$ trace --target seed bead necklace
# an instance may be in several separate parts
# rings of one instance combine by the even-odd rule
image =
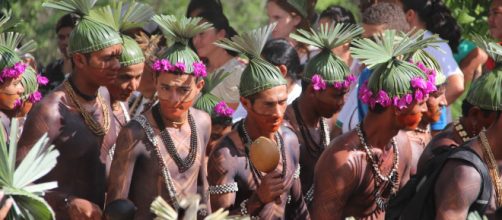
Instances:
[[[310,155],[314,157],[319,157],[320,155],[327,146],[329,142],[330,137],[326,120],[327,119],[321,118],[320,125],[320,144],[317,144],[314,140],[300,113],[297,99],[293,103],[293,108],[300,132],[304,141],[305,147]]]
[[[91,114],[86,111],[78,100],[76,96],[75,91],[71,85],[68,80],[63,82],[63,85],[72,102],[73,102],[84,119],[85,123],[93,133],[99,136],[103,136],[107,133],[110,128],[110,116],[108,110],[108,108],[100,94],[98,93],[97,97],[97,101],[101,108],[103,116],[103,123],[102,121],[103,126],[93,118]]]
[[[467,142],[469,140],[473,138],[474,137],[469,137],[467,132],[465,131],[463,125],[459,122],[461,121],[457,120],[453,123],[454,128],[457,133],[461,138],[463,142]]]
[[[398,172],[399,160],[399,152],[397,147],[395,138],[392,139],[391,144],[394,152],[393,163],[392,168],[388,175],[384,176],[381,172],[379,168],[379,164],[374,157],[372,152],[367,144],[366,139],[362,130],[362,125],[358,124],[356,127],[357,134],[360,140],[362,146],[366,153],[368,160],[371,165],[373,174],[375,178],[375,190],[374,188],[375,199],[378,209],[382,210],[382,211],[386,209],[390,196],[396,193],[398,186],[398,182],[399,176]],[[391,188],[391,192],[388,198],[384,198],[382,193],[379,189],[382,184],[387,184],[390,183]]]
[[[195,123],[193,117],[189,111],[188,114],[188,121],[190,128],[191,132],[190,139],[190,147],[188,155],[185,159],[181,159],[181,158],[177,151],[174,143],[162,119],[160,111],[160,105],[158,104],[152,108],[152,114],[156,123],[159,128],[162,141],[166,147],[167,151],[175,162],[178,167],[180,173],[184,172],[191,168],[195,161],[197,153],[198,140],[197,139],[197,131]]]
[[[498,165],[492,152],[490,144],[486,135],[486,129],[483,129],[479,134],[478,138],[483,148],[483,151],[484,159],[486,162],[489,169],[489,173],[493,184],[495,188],[496,195],[496,199],[497,207],[502,207],[502,182],[500,178],[499,172]]]

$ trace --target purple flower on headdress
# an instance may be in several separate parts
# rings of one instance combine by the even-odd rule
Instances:
[[[421,91],[423,90],[418,90],[420,89],[416,90],[414,94],[415,100],[420,101],[424,100],[424,96],[425,96],[423,92]]]
[[[37,74],[37,81],[39,85],[47,85],[49,82],[48,78],[41,75],[42,74]]]
[[[14,104],[14,109],[17,109],[21,107],[22,105],[22,100],[21,99],[17,99]]]
[[[344,82],[334,82],[333,85],[336,89],[340,89],[344,86]]]
[[[34,103],[39,102],[42,98],[42,94],[38,91],[37,91],[33,93],[29,96],[28,100],[32,103]]]
[[[205,77],[207,76],[206,67],[203,62],[194,62],[193,65],[193,72],[195,77]]]
[[[425,93],[429,94],[433,92],[437,91],[437,88],[434,82],[428,81],[426,84],[427,87],[426,88]]]
[[[359,97],[362,101],[363,103],[368,104],[372,98],[373,93],[369,89],[367,86],[368,82],[367,81],[362,85],[361,86],[359,90]]]
[[[390,98],[386,92],[382,90],[380,90],[377,94],[377,96],[375,100],[375,102],[379,104],[383,107],[387,107],[391,105],[391,101],[392,102]]]
[[[217,116],[220,117],[231,117],[234,112],[234,110],[232,108],[228,107],[226,103],[224,101],[220,101],[214,108],[214,110]]]
[[[7,67],[2,70],[0,77],[3,83],[4,78],[5,79],[10,79],[19,77],[19,76],[25,72],[27,66],[28,65],[21,62],[18,62],[11,67]]]
[[[352,75],[348,75],[346,78],[346,82],[347,81],[350,83],[355,82],[356,78],[355,76],[351,74]]]
[[[181,62],[177,62],[174,67],[176,72],[176,70],[183,73],[185,72],[185,64]]]
[[[326,89],[326,84],[325,82],[320,75],[316,74],[312,77],[311,82],[315,91],[318,91]]]
[[[413,88],[425,90],[427,89],[427,86],[425,80],[419,77],[416,77],[411,80],[411,85]]]
[[[425,73],[427,73],[429,69],[421,62],[418,62],[416,65],[419,69]]]
[[[152,69],[153,70],[157,72],[167,72],[171,71],[172,67],[171,63],[166,59],[159,59],[154,62],[151,67]]]

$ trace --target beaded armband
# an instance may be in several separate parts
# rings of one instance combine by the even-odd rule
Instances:
[[[223,194],[237,192],[238,190],[238,186],[236,182],[231,183],[222,185],[209,186],[209,188],[208,190],[211,195],[219,194]]]

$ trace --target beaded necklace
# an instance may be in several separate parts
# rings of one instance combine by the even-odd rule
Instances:
[[[93,133],[99,136],[103,136],[107,133],[110,128],[110,116],[108,110],[108,108],[100,94],[98,93],[97,97],[97,101],[101,108],[103,116],[103,123],[102,121],[103,126],[93,118],[91,114],[86,111],[78,100],[76,96],[75,91],[71,85],[68,80],[67,80],[62,83],[71,101],[73,102],[84,119],[85,123]]]
[[[320,144],[317,144],[314,140],[300,113],[297,99],[293,103],[293,107],[296,119],[301,134],[304,141],[305,147],[311,156],[315,157],[319,157],[328,144],[330,139],[330,135],[329,135],[327,123],[325,118],[321,118],[320,127]]]
[[[492,183],[494,185],[496,194],[496,199],[497,207],[502,207],[502,181],[500,178],[499,172],[498,165],[496,161],[492,152],[491,147],[486,135],[486,129],[483,129],[479,134],[478,139],[483,147],[483,151],[484,159],[487,164]]]
[[[390,196],[396,193],[398,186],[398,182],[399,176],[398,172],[399,160],[399,152],[397,147],[395,138],[393,138],[391,142],[394,153],[393,164],[392,168],[388,175],[384,176],[380,171],[378,163],[374,157],[372,152],[369,147],[364,136],[361,126],[363,125],[359,124],[356,127],[357,134],[360,140],[362,146],[366,153],[369,162],[370,162],[375,180],[375,190],[374,188],[375,199],[378,209],[385,210],[389,201]],[[391,195],[389,195],[387,199],[383,197],[383,192],[379,190],[382,184],[386,184],[390,183],[391,189]]]

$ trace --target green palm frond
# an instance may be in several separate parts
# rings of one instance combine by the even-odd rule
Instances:
[[[187,45],[189,40],[198,34],[212,27],[212,24],[205,22],[201,22],[202,18],[197,17],[193,18],[189,18],[183,17],[178,19],[174,16],[170,15],[155,15],[151,20],[158,24],[165,36],[172,41],[186,45]]]
[[[224,72],[224,70],[223,69],[216,72],[209,74],[208,75],[205,79],[204,77],[205,84],[203,90],[202,88],[202,93],[208,93],[210,92],[226,78],[230,75],[230,72]]]
[[[14,51],[16,51],[18,55],[22,55],[31,52],[35,51],[37,49],[37,45],[35,41],[31,40],[28,41],[23,43],[21,47],[19,47],[19,46],[24,38],[24,34],[19,33],[15,32],[6,32],[1,34],[0,35],[0,45],[2,45]]]
[[[178,214],[163,198],[159,196],[152,202],[150,210],[157,216],[154,220],[173,220],[178,219]],[[197,214],[199,210],[200,196],[196,195],[185,197],[180,202],[180,206],[185,209],[183,220],[188,220],[197,219]],[[228,216],[229,212],[222,209],[220,209],[205,217],[204,220],[231,220],[229,219],[238,220],[244,220],[250,219],[249,216],[245,216],[231,217]]]
[[[59,1],[51,1],[45,2],[41,5],[44,7],[51,8],[67,12],[68,13],[75,13],[81,15],[89,15],[90,12],[93,6],[96,4],[97,0],[61,0]]]
[[[0,19],[0,32],[4,32],[13,30],[20,22],[20,20],[13,19],[12,16],[12,11],[10,10],[3,9],[0,11],[4,14],[3,15]]]
[[[444,42],[435,35],[427,38],[424,37],[425,31],[416,31],[405,34],[401,32],[397,32],[396,30],[387,30],[382,33],[375,35],[374,40],[366,38],[362,39],[357,39],[353,41],[353,47],[350,49],[354,57],[359,59],[371,69],[381,68],[379,66],[384,64],[388,65],[393,60],[405,60],[410,59],[414,54],[418,58],[425,58],[423,53],[416,54],[416,52],[427,47],[433,47],[438,48],[437,43]]]
[[[502,46],[483,37],[479,35],[474,35],[473,34],[472,39],[476,45],[482,49],[498,64],[502,63]]]
[[[88,17],[99,22],[107,24],[112,27],[117,31],[123,31],[128,29],[137,27],[141,27],[150,19],[155,15],[152,7],[151,6],[133,1],[125,3],[121,1],[115,1],[109,5],[99,8],[91,10]]]
[[[330,25],[326,24],[320,26],[318,30],[315,30],[311,28],[310,32],[299,28],[298,33],[292,33],[290,36],[291,38],[296,40],[316,47],[322,49],[330,50],[339,46],[362,34],[363,30],[360,26],[348,24],[338,23],[335,27],[334,23]]]
[[[54,219],[54,213],[50,207],[41,197],[45,191],[56,188],[57,182],[41,183],[34,184],[34,182],[49,172],[55,167],[59,153],[53,145],[47,146],[49,139],[46,134],[37,141],[17,168],[15,168],[17,143],[18,125],[17,119],[13,119],[11,123],[11,128],[9,140],[9,144],[7,145],[5,137],[0,133],[0,166],[0,187],[4,192],[8,196],[14,200],[14,204],[9,215],[9,219]]]
[[[276,23],[271,24],[258,29],[238,35],[234,36],[230,39],[225,38],[214,43],[217,44],[216,45],[225,49],[245,54],[249,59],[257,58],[261,57],[261,52],[265,44],[267,39],[276,25]]]

